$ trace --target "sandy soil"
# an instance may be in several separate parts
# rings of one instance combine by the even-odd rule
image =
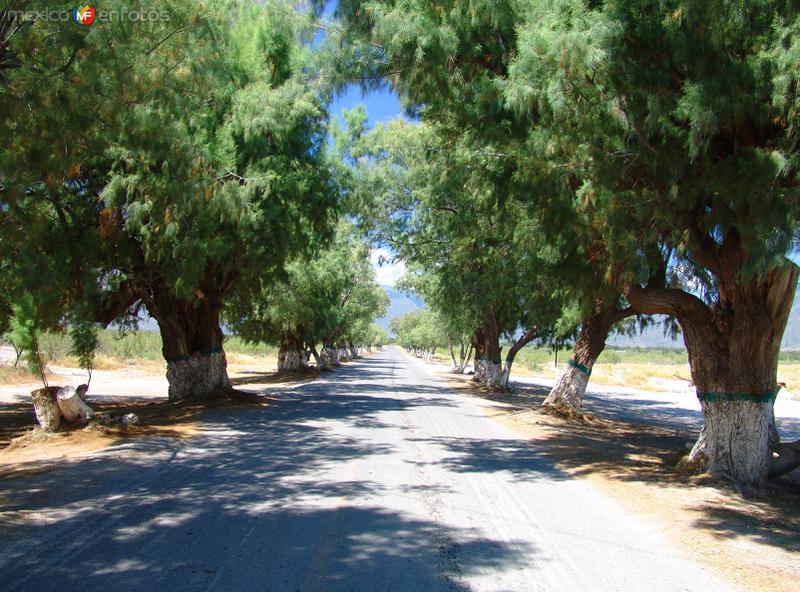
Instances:
[[[129,439],[151,436],[191,438],[203,429],[201,415],[208,407],[223,405],[262,405],[269,404],[271,391],[287,389],[315,379],[319,373],[313,370],[295,375],[278,375],[274,358],[249,356],[233,354],[229,356],[229,377],[241,396],[205,403],[170,403],[167,398],[168,387],[164,363],[143,361],[134,365],[121,363],[105,365],[108,369],[94,370],[87,402],[96,410],[118,417],[135,412],[141,424],[127,427],[91,425],[86,428],[46,436],[37,430],[30,399],[30,391],[42,386],[35,382],[18,380],[0,386],[0,478],[24,473],[44,471],[65,462],[72,462]],[[53,366],[48,378],[51,385],[78,385],[86,381],[86,372],[73,368]]]
[[[498,395],[474,388],[467,377],[453,377],[450,382],[454,387],[492,402],[485,410],[497,421],[525,436],[563,469],[577,477],[590,480],[618,501],[653,521],[684,550],[731,582],[747,589],[800,592],[800,517],[797,512],[800,502],[800,483],[793,479],[783,479],[773,486],[767,499],[746,501],[727,485],[704,477],[682,474],[675,468],[685,443],[692,438],[692,432],[590,416],[563,418],[542,412],[538,407],[548,390],[529,386],[518,386],[511,392]]]

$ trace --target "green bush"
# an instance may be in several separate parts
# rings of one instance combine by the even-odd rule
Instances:
[[[39,341],[39,345],[43,358],[50,361],[63,359],[71,354],[72,346],[69,336],[65,333],[59,332],[48,331],[40,334]]]
[[[148,360],[160,360],[162,356],[160,334],[156,332],[142,331],[137,331],[123,334],[118,331],[106,329],[100,333],[98,353],[110,357],[125,360],[143,359]]]

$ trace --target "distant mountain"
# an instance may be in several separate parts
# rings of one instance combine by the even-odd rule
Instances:
[[[635,347],[646,348],[663,347],[684,348],[682,337],[678,336],[677,341],[664,336],[662,325],[657,325],[647,329],[642,333],[631,337],[616,335],[609,337],[608,345],[612,347]],[[408,295],[390,286],[381,286],[389,296],[390,302],[386,315],[375,322],[390,333],[390,319],[401,316],[416,309],[426,308],[424,301],[416,295]],[[789,317],[782,344],[782,351],[800,351],[800,289],[798,289],[792,310]],[[151,318],[142,312],[139,328],[145,331],[158,331],[158,324]]]
[[[676,341],[664,336],[662,325],[657,325],[647,329],[642,333],[631,337],[616,335],[609,338],[608,344],[617,347],[639,347],[643,348],[664,347],[684,348],[683,337],[679,335]],[[798,288],[791,313],[788,320],[781,347],[782,351],[800,351],[800,288]]]
[[[376,323],[382,327],[389,333],[391,333],[390,323],[391,319],[402,316],[414,310],[426,308],[424,301],[416,295],[410,295],[400,291],[390,286],[381,286],[388,296],[390,301],[387,310],[386,315],[376,320]]]
[[[684,348],[682,336],[678,335],[677,339],[673,340],[670,336],[665,336],[663,324],[659,323],[649,327],[642,332],[632,336],[620,335],[612,335],[606,340],[609,347],[636,348]]]

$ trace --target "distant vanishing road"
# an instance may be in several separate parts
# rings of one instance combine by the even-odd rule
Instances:
[[[527,591],[731,591],[729,584],[715,580],[710,572],[682,557],[653,527],[583,481],[571,478],[511,431],[487,417],[478,400],[452,393],[425,365],[392,347],[286,393],[284,399],[266,408],[219,409],[206,414],[203,435],[192,439],[153,438],[129,442],[59,470],[0,482],[0,589],[4,591],[101,591],[105,592],[232,591],[431,591],[448,590]]]

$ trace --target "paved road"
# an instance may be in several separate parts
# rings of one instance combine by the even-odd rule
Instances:
[[[384,591],[495,590],[499,591],[732,590],[672,548],[652,524],[640,520],[584,482],[571,479],[514,434],[487,417],[480,401],[448,392],[427,367],[397,350],[389,349],[297,389],[267,409],[218,410],[208,415],[209,426],[202,436],[186,441],[151,439],[121,446],[60,471],[0,482],[1,518],[14,525],[0,530],[0,589],[11,591],[168,591],[172,590],[289,591]]]

